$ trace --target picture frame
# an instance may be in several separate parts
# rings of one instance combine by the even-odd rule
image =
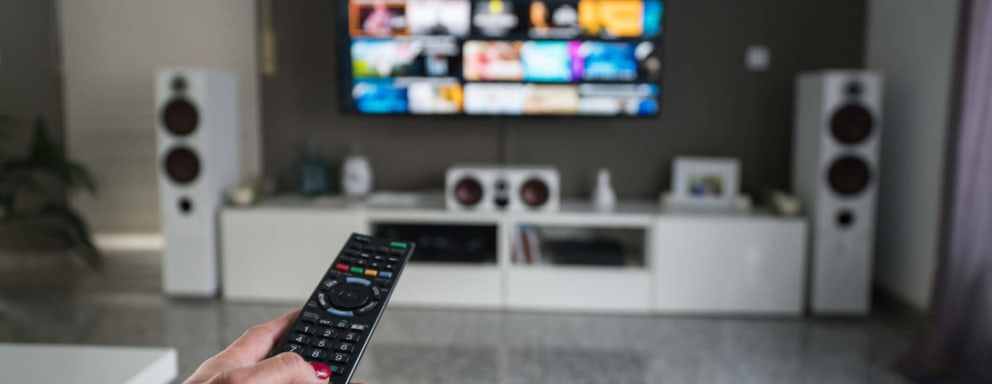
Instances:
[[[677,205],[728,208],[732,207],[740,192],[740,160],[733,158],[689,157],[681,156],[675,158],[673,165],[671,202]]]

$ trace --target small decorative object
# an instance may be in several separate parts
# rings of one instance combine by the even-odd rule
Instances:
[[[310,197],[330,194],[332,186],[331,183],[331,169],[327,162],[321,154],[315,142],[309,141],[299,167],[299,184],[300,192],[304,195]]]
[[[369,162],[365,156],[361,154],[357,148],[353,148],[352,152],[345,161],[342,167],[342,188],[345,196],[352,198],[358,198],[366,196],[371,192],[373,179],[372,170]]]
[[[728,158],[676,157],[674,164],[672,178],[673,193],[671,202],[676,205],[684,206],[722,208],[732,208],[739,192],[740,163],[738,159]]]
[[[598,171],[596,184],[593,193],[593,203],[597,210],[606,211],[612,210],[615,207],[617,198],[614,190],[611,184],[611,173],[609,169],[602,168]]]

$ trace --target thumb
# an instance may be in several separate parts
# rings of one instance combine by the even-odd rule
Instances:
[[[258,384],[278,383],[283,384],[305,384],[328,383],[328,378],[322,380],[318,378],[313,367],[298,354],[290,352],[286,352],[255,364],[223,373],[217,382],[221,383]]]

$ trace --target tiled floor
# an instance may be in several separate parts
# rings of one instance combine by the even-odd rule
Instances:
[[[392,308],[387,311],[356,377],[371,384],[408,383],[690,383],[807,383],[882,384],[903,382],[889,370],[896,358],[907,349],[914,332],[904,319],[886,311],[867,320],[744,319],[646,316],[607,316],[428,310]],[[171,300],[160,295],[159,258],[156,254],[109,255],[105,269],[98,273],[86,269],[60,255],[22,255],[0,254],[0,341],[75,343],[118,345],[173,346],[179,349],[181,375],[187,375],[205,358],[214,354],[252,325],[271,319],[291,309],[292,305],[226,303],[215,300]]]

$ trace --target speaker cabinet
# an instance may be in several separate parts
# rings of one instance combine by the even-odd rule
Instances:
[[[466,165],[451,167],[446,174],[446,191],[445,196],[447,209],[473,211],[558,211],[560,204],[560,175],[554,167],[546,166],[512,166]]]
[[[169,68],[158,71],[155,78],[158,175],[162,233],[164,240],[163,271],[163,286],[166,294],[184,296],[215,296],[219,286],[217,214],[222,203],[224,189],[236,183],[238,175],[238,142],[237,86],[235,74],[216,70],[188,68]]]
[[[871,270],[874,250],[876,204],[879,176],[879,152],[881,136],[881,103],[882,81],[878,74],[862,71],[827,71],[801,74],[798,78],[794,140],[793,189],[800,198],[811,221],[810,307],[813,313],[833,315],[864,315],[870,311]]]

